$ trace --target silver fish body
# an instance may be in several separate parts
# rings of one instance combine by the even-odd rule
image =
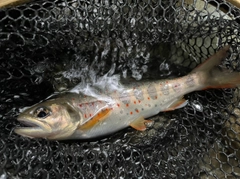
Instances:
[[[67,98],[72,100],[71,102],[75,109],[82,114],[81,121],[78,130],[75,131],[73,138],[93,138],[97,136],[107,135],[127,127],[131,126],[139,130],[145,130],[145,127],[140,125],[135,125],[132,123],[140,118],[140,123],[151,122],[147,120],[143,120],[157,114],[162,111],[173,110],[169,108],[175,104],[178,105],[178,101],[183,102],[177,107],[182,107],[187,104],[187,101],[183,100],[183,95],[201,88],[198,78],[196,73],[181,78],[172,80],[165,80],[150,82],[141,82],[124,85],[123,90],[117,90],[111,93],[103,93],[110,99],[103,101],[87,96],[76,94],[69,94]],[[96,116],[106,110],[106,118],[102,118],[92,123],[95,125],[89,125],[88,127],[84,127],[88,122],[92,120],[93,116]]]
[[[240,74],[236,72],[222,71],[218,70],[215,66],[220,64],[222,60],[226,57],[229,46],[226,46],[202,64],[195,69],[188,75],[174,79],[161,80],[150,82],[136,82],[120,85],[119,89],[110,90],[106,89],[92,88],[82,93],[75,93],[71,91],[68,93],[57,96],[53,99],[49,99],[41,103],[35,105],[29,108],[19,115],[18,120],[26,124],[30,127],[23,127],[15,129],[15,132],[26,137],[40,137],[55,140],[78,139],[89,139],[104,136],[113,133],[129,126],[141,131],[146,130],[146,124],[153,122],[145,119],[164,111],[170,111],[185,106],[188,102],[182,97],[186,94],[198,90],[213,88],[229,88],[236,87],[240,82]]]

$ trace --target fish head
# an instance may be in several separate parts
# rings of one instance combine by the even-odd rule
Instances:
[[[18,116],[17,120],[28,127],[19,127],[15,129],[15,133],[26,137],[35,138],[44,138],[52,140],[62,140],[67,139],[74,133],[78,126],[80,122],[81,114],[68,102],[63,102],[63,99],[52,99],[54,100],[49,100],[35,105],[26,109]]]

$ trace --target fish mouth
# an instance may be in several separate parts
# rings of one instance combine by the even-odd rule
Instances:
[[[14,129],[14,132],[20,135],[31,138],[44,138],[48,136],[49,133],[50,135],[51,130],[50,126],[40,121],[34,120],[29,119],[25,117],[18,117],[17,119],[20,123],[24,125],[24,127],[18,127]]]

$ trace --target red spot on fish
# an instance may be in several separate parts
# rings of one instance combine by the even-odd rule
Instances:
[[[148,97],[148,100],[150,100],[150,97]]]
[[[138,102],[141,103],[140,99]]]
[[[90,118],[92,115],[93,114],[90,114]]]
[[[136,101],[134,101],[134,104],[136,104]]]
[[[165,82],[168,83],[168,81]]]
[[[134,112],[130,112],[131,116],[133,113]]]
[[[134,110],[138,113],[139,113],[139,110],[137,109]]]
[[[117,106],[120,107],[120,105],[121,104],[117,103]]]
[[[127,102],[126,107],[129,107],[129,104]]]
[[[94,102],[92,104],[94,107]]]
[[[87,118],[87,115],[85,113],[84,117]]]
[[[155,96],[155,100],[156,99],[159,97]]]
[[[79,107],[82,107],[82,104],[79,104]]]

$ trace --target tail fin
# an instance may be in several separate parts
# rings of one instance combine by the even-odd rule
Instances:
[[[229,46],[225,46],[204,62],[195,68],[192,72],[199,72],[201,71],[203,75],[203,89],[216,88],[232,88],[236,87],[240,85],[240,73],[238,72],[230,72],[230,70],[224,69],[220,69],[216,66],[220,64],[223,59],[225,59],[227,55],[227,51],[228,51],[230,47]]]

